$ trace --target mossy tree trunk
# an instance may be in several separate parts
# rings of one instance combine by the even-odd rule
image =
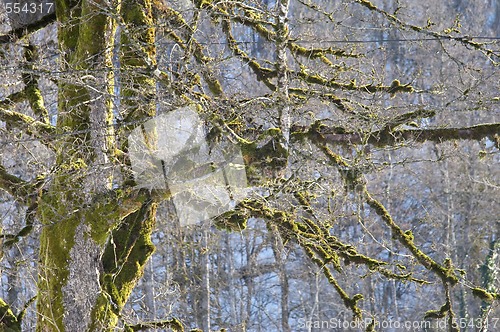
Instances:
[[[111,331],[118,321],[118,315],[143,271],[144,266],[154,249],[150,237],[155,218],[155,202],[142,194],[136,203],[124,208],[120,199],[122,192],[111,188],[116,146],[112,129],[113,115],[112,95],[114,91],[113,82],[112,53],[117,22],[123,24],[121,42],[125,45],[121,49],[122,82],[133,88],[122,88],[123,100],[128,117],[139,119],[144,116],[153,116],[155,108],[152,98],[147,103],[134,97],[141,95],[154,95],[154,81],[147,78],[147,70],[154,62],[154,33],[151,1],[115,1],[110,8],[105,1],[80,1],[62,0],[57,2],[56,12],[59,23],[58,38],[61,55],[61,71],[66,74],[59,82],[59,96],[57,130],[64,138],[57,147],[55,170],[48,189],[42,193],[40,201],[40,216],[44,226],[41,234],[37,331]],[[116,12],[121,19],[115,21]]]

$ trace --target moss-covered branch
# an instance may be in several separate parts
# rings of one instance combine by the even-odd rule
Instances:
[[[137,282],[143,275],[145,264],[154,251],[155,248],[150,238],[155,226],[156,204],[151,201],[147,201],[138,210],[124,218],[119,227],[112,232],[101,259],[103,268],[103,272],[100,277],[100,282],[102,290],[94,309],[91,330],[108,330],[110,326],[115,326],[121,311],[128,299]]]
[[[389,143],[393,144],[402,140],[422,142],[428,141],[439,142],[454,140],[480,140],[488,137],[496,141],[498,147],[499,143],[500,123],[488,123],[486,124],[480,124],[468,127],[448,128],[411,129],[407,130],[395,130],[389,135],[378,137],[378,133],[374,133],[368,142],[377,145],[378,142],[385,144]]]
[[[356,58],[361,56],[356,54],[349,53],[342,49],[337,49],[332,47],[326,48],[308,48],[301,46],[295,42],[289,41],[287,44],[288,47],[293,54],[301,56],[310,59],[319,59],[326,64],[333,65],[331,61],[325,55],[332,55],[336,57],[351,57]]]
[[[6,191],[13,196],[17,198],[24,198],[29,193],[26,190],[26,182],[18,177],[8,173],[3,165],[0,164],[0,188]]]
[[[321,270],[329,282],[334,288],[337,293],[341,298],[345,306],[351,310],[353,314],[354,319],[362,319],[362,313],[361,309],[357,306],[357,302],[363,299],[363,296],[360,294],[356,294],[351,298],[346,292],[339,284],[332,274],[330,270],[324,261],[315,255],[315,254],[311,249],[306,247],[305,251],[308,256]]]
[[[409,84],[401,84],[398,80],[394,80],[390,85],[377,84],[379,85],[369,84],[358,85],[354,79],[348,83],[342,83],[335,80],[324,77],[319,74],[311,74],[304,69],[297,72],[292,72],[291,74],[301,79],[308,84],[314,84],[329,88],[342,90],[364,92],[368,93],[385,92],[393,95],[400,92],[405,92],[410,93],[414,91],[414,88]]]
[[[500,123],[494,123],[480,124],[468,127],[448,128],[434,128],[404,129],[396,128],[392,130],[387,130],[398,126],[393,121],[388,126],[381,130],[370,133],[364,134],[349,132],[344,128],[340,127],[331,127],[321,124],[316,124],[310,127],[300,126],[292,126],[292,139],[302,139],[306,137],[316,141],[320,137],[325,142],[332,144],[356,144],[367,143],[379,147],[391,146],[407,142],[418,142],[422,143],[428,141],[439,143],[452,140],[480,140],[485,138],[489,138],[496,142],[497,146],[500,146]],[[434,114],[429,111],[428,115]]]
[[[410,251],[417,261],[427,269],[432,271],[438,275],[445,284],[455,285],[458,281],[458,277],[455,275],[455,271],[450,261],[449,266],[444,266],[439,264],[427,255],[415,245],[413,234],[409,231],[403,231],[394,221],[384,205],[372,197],[368,191],[365,184],[361,178],[362,174],[352,167],[340,156],[331,151],[324,143],[324,139],[322,135],[317,133],[317,129],[312,131],[316,133],[317,138],[316,143],[333,165],[339,169],[340,173],[347,185],[351,188],[361,191],[366,202],[386,224],[391,229],[393,238],[399,242]]]
[[[9,305],[2,299],[0,299],[0,330],[4,331],[13,332],[21,332],[21,322],[15,314],[12,311]]]
[[[59,62],[61,72],[81,74],[78,76],[63,76],[59,81],[57,133],[63,135],[57,144],[56,165],[50,181],[40,199],[38,209],[42,228],[40,240],[37,316],[37,331],[87,331],[91,320],[91,311],[95,304],[99,289],[99,257],[109,232],[119,222],[120,217],[136,209],[135,198],[128,196],[129,191],[109,191],[111,169],[105,163],[104,155],[110,151],[111,136],[104,131],[112,128],[112,110],[108,96],[110,81],[109,66],[114,34],[112,18],[106,14],[104,4],[91,1],[58,0],[56,7],[58,22],[58,43],[61,56]],[[89,182],[89,175],[93,172],[97,175]],[[90,70],[94,71],[95,76],[87,75]]]
[[[329,20],[330,22],[335,23],[336,21],[335,13],[329,12],[328,11],[321,8],[318,4],[308,1],[302,0],[298,0],[298,2],[307,8],[308,8],[319,13]]]
[[[184,50],[187,52],[192,52],[195,60],[206,68],[202,72],[203,79],[205,80],[211,92],[216,96],[222,95],[223,91],[222,86],[217,78],[210,70],[210,64],[212,59],[205,54],[204,48],[196,39],[193,35],[195,31],[193,31],[192,27],[187,23],[182,14],[175,10],[158,1],[155,1],[155,8],[160,11],[169,24],[174,28],[168,31],[167,32],[167,36],[180,46]],[[180,30],[182,36],[180,36],[173,30]]]
[[[4,166],[0,163],[0,188],[6,191],[10,194],[19,202],[26,204],[31,204],[32,202],[33,195],[35,195],[39,184],[38,180],[30,182],[25,181],[20,178],[9,173]]]
[[[79,29],[80,25],[79,22],[81,14],[81,1],[75,0],[57,0],[55,5],[57,20],[59,24],[58,27],[58,46],[65,61],[60,64],[64,67],[70,61],[78,42]]]
[[[446,317],[447,321],[447,326],[449,326],[449,332],[458,332],[460,331],[456,325],[456,321],[455,314],[453,310],[452,299],[451,292],[449,284],[445,283],[444,286],[445,303],[441,306],[439,310],[431,310],[427,311],[424,315],[424,319],[438,319]]]
[[[44,140],[52,137],[55,133],[55,129],[53,126],[43,122],[38,121],[27,115],[21,113],[0,108],[0,120],[5,122],[12,126],[17,127],[25,131],[29,134],[41,140]]]
[[[304,224],[298,224],[298,233],[295,240],[302,246],[314,251],[318,255],[327,263],[332,261],[337,270],[340,271],[340,263],[337,258],[337,256],[343,259],[345,265],[354,264],[363,265],[367,266],[370,270],[376,270],[379,268],[388,264],[387,262],[377,260],[359,253],[354,246],[342,242],[336,237],[330,234],[330,231],[320,223],[315,223],[307,218],[303,218]]]
[[[346,265],[353,264],[366,266],[372,272],[376,271],[387,278],[424,284],[429,282],[419,279],[413,277],[411,273],[400,274],[392,272],[385,268],[389,263],[377,260],[368,256],[359,253],[354,246],[342,242],[336,237],[332,235],[327,227],[323,226],[321,222],[315,222],[307,218],[301,218],[301,222],[294,220],[294,214],[282,211],[269,207],[262,202],[255,200],[247,200],[241,203],[241,207],[246,209],[245,216],[251,215],[257,217],[264,218],[274,228],[278,230],[285,243],[289,241],[293,241],[302,247],[313,262],[317,264],[325,275],[336,291],[341,297],[345,305],[352,310],[355,317],[361,317],[361,310],[357,306],[357,302],[362,299],[361,295],[357,294],[351,297],[342,289],[334,277],[328,266],[331,264],[336,271],[342,272],[341,261]],[[307,201],[303,196],[299,195],[298,198],[299,202],[307,208],[309,205]]]
[[[121,79],[123,83],[123,89],[121,94],[123,107],[122,114],[124,121],[132,123],[152,117],[156,114],[155,103],[155,98],[156,90],[154,77],[151,77],[150,70],[156,67],[156,53],[155,42],[156,30],[153,24],[154,21],[152,1],[146,0],[142,1],[123,1],[120,10],[120,14],[125,27],[121,35],[121,47],[120,51],[121,73]],[[122,131],[127,132],[129,128],[127,127]]]
[[[40,90],[38,86],[38,76],[33,73],[35,68],[34,63],[37,59],[37,51],[34,45],[31,44],[27,46],[26,45],[24,55],[27,63],[25,68],[26,72],[22,76],[23,81],[25,85],[26,98],[28,101],[33,112],[38,118],[42,122],[48,124],[49,122],[49,118],[47,109],[45,107],[43,97]]]
[[[439,264],[415,245],[413,236],[410,231],[403,231],[394,221],[391,216],[382,203],[372,197],[371,195],[365,187],[363,192],[366,202],[386,224],[391,229],[393,238],[400,242],[403,246],[407,248],[422,266],[438,275],[442,279],[443,283],[447,283],[454,285],[458,282],[458,278],[455,274],[453,266],[444,266]]]
[[[147,331],[153,329],[170,329],[175,332],[183,332],[184,328],[181,322],[175,318],[166,320],[140,323],[133,325],[126,325],[124,332]]]
[[[252,69],[256,76],[258,81],[262,81],[271,91],[276,91],[276,86],[271,83],[270,79],[277,76],[276,70],[261,66],[256,60],[250,57],[238,46],[237,42],[233,36],[231,27],[231,23],[229,19],[223,19],[221,25],[222,23],[222,29],[225,34],[229,47],[235,56],[239,58]]]
[[[27,91],[23,90],[12,94],[0,102],[0,121],[6,122],[10,126],[16,127],[22,130],[36,138],[38,138],[43,141],[49,138],[55,134],[55,129],[52,125],[37,120],[32,117],[16,111],[9,110],[10,107],[16,103],[26,100],[28,96]]]
[[[263,12],[242,2],[232,2],[228,3],[217,3],[213,5],[204,7],[210,9],[213,16],[231,20],[233,22],[241,24],[252,29],[268,42],[272,43],[280,38],[275,30],[279,30],[279,21],[275,23],[269,21]],[[306,48],[300,45],[296,42],[292,40],[288,40],[284,46],[296,55],[310,59],[319,59],[328,65],[332,65],[331,61],[325,55],[332,55],[336,57],[359,57],[359,55],[350,53],[342,49],[337,49],[332,47],[324,48],[315,47],[313,48]]]
[[[142,275],[146,264],[155,248],[150,238],[155,226],[156,216],[156,200],[164,194],[131,188],[123,192],[117,192],[117,196],[103,201],[102,197],[96,199],[95,203],[103,209],[115,213],[110,219],[94,209],[84,220],[96,222],[91,225],[91,234],[93,239],[105,249],[100,259],[102,269],[99,279],[100,292],[91,313],[90,331],[113,331],[118,321],[120,313]],[[155,18],[153,10],[153,1],[147,0],[140,1],[124,0],[121,5],[120,14],[124,28],[121,37],[121,50],[120,57],[123,85],[121,102],[124,107],[123,115],[126,121],[140,121],[154,116],[156,112],[155,96],[156,88],[154,79],[148,74],[151,68],[156,67],[155,28]],[[153,148],[156,143],[156,136],[152,135],[149,145]],[[128,134],[127,128],[123,128],[123,135]],[[118,226],[111,233],[112,226]],[[110,224],[106,219],[115,222]],[[125,210],[121,206],[129,206]]]
[[[418,119],[434,117],[437,113],[433,110],[418,109],[418,110],[402,114],[390,119],[384,127],[380,132],[390,132],[394,130],[397,126],[410,123],[410,122]]]
[[[290,87],[289,92],[290,96],[301,100],[309,98],[317,98],[320,100],[332,103],[340,110],[348,115],[353,116],[365,122],[372,122],[374,118],[370,117],[370,116],[368,107],[359,102],[344,97],[340,97],[334,93],[330,93],[322,89],[314,89],[310,87],[305,88]],[[356,110],[354,106],[359,106],[360,109],[363,109],[367,112],[361,112]]]
[[[205,6],[197,6],[201,8],[208,10],[212,17],[216,19],[228,20],[251,28],[267,41],[272,42],[276,37],[275,30],[276,24],[270,21],[263,12],[242,2],[219,2]]]
[[[154,223],[154,200],[148,191],[131,188],[110,191],[96,196],[90,204],[84,206],[77,197],[78,188],[68,188],[64,190],[60,187],[42,196],[39,209],[44,225],[41,240],[40,254],[44,263],[44,269],[40,272],[39,287],[41,289],[38,309],[40,317],[49,317],[50,327],[57,331],[56,326],[64,326],[62,317],[65,311],[63,304],[65,286],[69,282],[70,270],[69,265],[74,257],[72,250],[80,236],[100,248],[104,247],[112,229],[122,221],[120,229],[113,237],[109,245],[112,249],[114,244],[124,245],[116,252],[124,257],[119,262],[124,272],[102,273],[100,284],[103,289],[93,305],[91,325],[96,328],[88,331],[107,331],[117,323],[118,313],[141,275],[146,261],[154,248],[149,239]],[[106,261],[107,267],[115,263],[114,258]],[[48,301],[53,304],[47,308],[40,305]],[[163,196],[158,193],[154,198],[160,200]],[[97,262],[100,257],[89,257]],[[128,238],[121,233],[129,234]],[[84,234],[79,234],[84,230]]]

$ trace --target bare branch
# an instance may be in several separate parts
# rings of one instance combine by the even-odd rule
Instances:
[[[184,50],[192,52],[193,55],[197,62],[207,67],[212,60],[213,59],[205,55],[204,48],[193,36],[194,32],[192,28],[185,20],[181,13],[163,4],[156,3],[156,9],[160,10],[168,20],[176,29],[180,29],[182,36],[182,38],[176,34],[173,30],[167,31],[167,36],[173,40]],[[218,79],[209,70],[209,68],[205,68],[207,69],[202,71],[202,76],[207,83],[212,93],[217,96],[221,95],[223,92],[222,87]]]
[[[453,140],[480,140],[487,137],[498,141],[498,136],[500,132],[500,123],[491,123],[487,124],[481,124],[469,127],[449,128],[441,128],[398,130],[395,131],[390,134],[379,137],[377,132],[370,137],[369,143],[376,145],[388,145],[403,141],[409,141],[424,142],[426,141],[441,142]]]
[[[422,143],[428,141],[439,143],[452,140],[480,140],[488,137],[496,141],[498,146],[500,127],[500,123],[491,123],[487,124],[481,124],[469,127],[447,128],[400,129],[390,130],[385,129],[371,133],[367,135],[359,133],[347,132],[343,127],[331,127],[316,124],[311,127],[297,126],[292,126],[292,137],[294,136],[298,139],[304,135],[314,140],[317,134],[321,134],[327,142],[333,144],[360,144],[365,142],[379,147],[390,146],[408,141],[418,142]]]
[[[176,332],[180,332],[185,330],[181,322],[175,318],[172,318],[172,319],[160,321],[152,322],[146,322],[133,325],[129,325],[127,326],[128,330],[135,331],[143,331],[153,329],[163,329],[167,328],[171,329]]]
[[[470,37],[466,36],[453,36],[449,33],[441,33],[429,30],[427,27],[422,27],[403,22],[394,15],[389,13],[378,7],[368,0],[355,0],[360,4],[365,7],[384,16],[388,20],[393,23],[403,28],[411,30],[418,33],[422,33],[429,36],[436,38],[438,40],[453,40],[459,42],[465,46],[469,46],[482,52],[488,56],[492,56],[498,59],[500,58],[500,54],[497,52],[490,49],[486,48],[484,44],[472,41]]]

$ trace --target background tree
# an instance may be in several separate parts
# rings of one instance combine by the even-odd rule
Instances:
[[[327,329],[321,322],[359,320],[367,331],[384,321],[429,321],[439,331],[438,321],[447,321],[446,330],[487,330],[486,323],[500,325],[498,267],[498,156],[499,142],[498,103],[498,5],[457,0],[452,3],[353,0],[343,3],[295,0],[226,2],[222,1],[57,1],[49,10],[49,1],[42,1],[38,15],[10,16],[6,0],[3,7],[0,121],[0,175],[3,252],[0,314],[4,330],[73,331],[224,329],[239,331],[286,331]],[[145,121],[187,105],[195,105],[205,127],[208,144],[238,144],[244,156],[247,177],[255,192],[231,211],[199,225],[184,226],[178,221],[169,190],[140,187],[133,175],[130,164],[128,134],[138,126],[147,134],[147,149],[154,149],[161,132],[146,132]]]

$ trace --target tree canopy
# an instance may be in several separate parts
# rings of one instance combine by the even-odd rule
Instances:
[[[389,330],[387,322],[420,324],[417,329],[456,331],[487,331],[499,326],[499,171],[500,126],[499,117],[500,4],[462,0],[446,3],[382,0],[378,1],[263,0],[227,1],[108,0],[4,1],[2,9],[0,76],[0,207],[2,244],[0,326],[7,331],[101,331],[192,330],[271,331],[326,330],[353,322],[360,331]],[[214,203],[223,196],[201,181],[183,185],[196,177],[217,179],[229,190],[224,203]],[[232,195],[235,183],[250,187],[237,201]],[[205,210],[199,223],[187,222],[186,213]],[[193,143],[188,150],[175,146],[174,140]],[[137,163],[152,172],[139,174]]]

